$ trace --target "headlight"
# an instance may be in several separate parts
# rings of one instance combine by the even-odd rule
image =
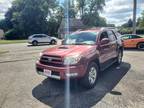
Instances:
[[[38,61],[39,59],[40,61],[40,59],[43,54],[44,53],[39,53]]]
[[[79,62],[81,58],[81,56],[77,55],[73,55],[75,56],[69,56],[64,58],[64,65],[71,65],[75,64]]]

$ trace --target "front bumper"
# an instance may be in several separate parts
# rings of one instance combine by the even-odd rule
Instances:
[[[38,61],[36,64],[36,70],[38,74],[46,76],[52,78],[60,80],[63,80],[67,78],[67,77],[72,78],[80,78],[84,76],[85,72],[85,70],[86,70],[84,65],[71,66],[67,67],[57,67],[45,65],[42,64]],[[51,75],[46,75],[44,72],[45,68],[46,69],[51,71]]]

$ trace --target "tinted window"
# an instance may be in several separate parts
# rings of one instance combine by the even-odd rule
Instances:
[[[108,36],[107,32],[102,32],[100,36],[100,41],[104,38],[108,38]]]
[[[135,35],[131,35],[130,37],[131,39],[142,38],[142,37]]]
[[[116,39],[115,35],[112,31],[108,31],[108,34],[110,41],[115,41]]]
[[[35,35],[34,38],[41,38],[41,36],[39,35]]]

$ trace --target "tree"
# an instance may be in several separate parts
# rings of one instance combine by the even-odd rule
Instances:
[[[141,16],[138,21],[139,22],[138,26],[140,27],[144,27],[144,9],[143,12],[142,11]]]
[[[48,31],[49,25],[48,27],[48,22],[47,18],[50,17],[52,17],[52,12],[53,14],[54,10],[57,6],[57,1],[55,0],[14,0],[12,4],[12,6],[5,15],[5,21],[9,22],[12,26],[12,28],[9,28],[9,30],[14,29],[14,31],[17,31],[17,34],[21,35],[21,38],[26,38],[30,35],[36,33],[44,33],[48,34],[49,33]]]
[[[95,27],[93,26],[99,27],[103,27],[107,25],[106,22],[105,18],[98,16],[100,15],[96,12],[94,13],[83,14],[85,15],[83,17],[82,15],[82,20],[84,24],[90,27]]]
[[[84,0],[80,1],[82,0],[77,0],[77,1],[79,5],[78,6],[80,10],[81,8],[82,13],[81,11],[82,15],[81,18],[84,24],[91,27],[92,26],[106,26],[106,20],[103,18],[99,16],[99,11],[102,11],[103,9],[104,4],[105,6],[105,0]]]
[[[78,2],[77,7],[80,12],[80,15],[83,16],[85,7],[86,5],[86,0],[77,0],[77,4]]]
[[[128,22],[125,23],[121,26],[124,27],[132,27],[133,25],[133,21],[130,19],[129,18]]]

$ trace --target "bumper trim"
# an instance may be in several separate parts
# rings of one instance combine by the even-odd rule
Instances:
[[[48,76],[44,74],[42,73],[44,72],[37,72],[38,74],[51,78],[59,80],[61,79],[60,76],[53,75],[49,76]]]

